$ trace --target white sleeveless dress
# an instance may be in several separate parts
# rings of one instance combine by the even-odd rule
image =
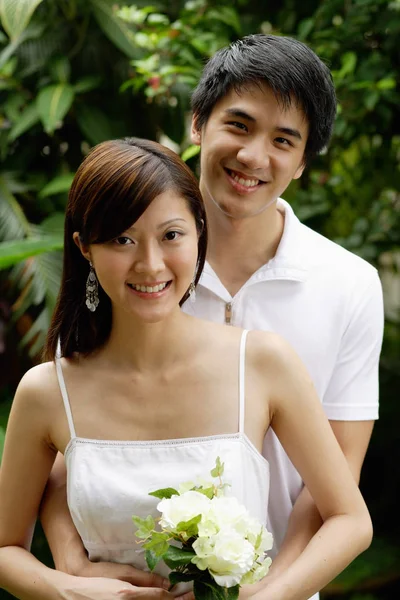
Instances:
[[[139,569],[148,571],[143,551],[136,541],[132,515],[160,517],[156,507],[159,500],[147,494],[152,491],[165,487],[177,488],[181,483],[203,477],[208,480],[218,455],[225,466],[223,481],[230,484],[227,493],[236,497],[252,515],[266,526],[269,488],[269,465],[244,433],[245,395],[245,348],[247,331],[243,331],[240,344],[239,361],[239,425],[237,433],[192,438],[146,441],[113,441],[81,438],[76,436],[71,409],[63,376],[60,359],[56,358],[57,375],[66,411],[71,437],[65,452],[65,459],[67,470],[67,499],[73,521],[91,561],[107,561],[130,564]],[[154,570],[165,577],[170,571],[162,562]]]

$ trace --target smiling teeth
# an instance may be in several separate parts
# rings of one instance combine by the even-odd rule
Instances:
[[[134,290],[149,293],[155,293],[163,290],[167,285],[167,283],[163,283],[153,287],[136,284],[130,284],[130,285]]]
[[[246,187],[253,187],[259,184],[259,180],[247,180],[240,177],[232,172],[231,173],[231,177],[238,183]]]

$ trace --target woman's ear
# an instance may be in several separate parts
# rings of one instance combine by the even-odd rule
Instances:
[[[89,251],[89,247],[84,244],[79,232],[74,232],[73,235],[73,240],[81,252],[84,258],[89,261],[91,260],[90,252]]]

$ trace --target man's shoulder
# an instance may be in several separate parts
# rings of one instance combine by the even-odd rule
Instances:
[[[298,241],[300,254],[304,257],[310,271],[319,272],[323,271],[334,279],[354,281],[360,281],[371,282],[377,278],[377,269],[367,261],[358,255],[352,252],[305,225],[300,223],[298,234]]]

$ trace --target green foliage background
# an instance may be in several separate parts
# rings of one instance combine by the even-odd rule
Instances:
[[[196,172],[198,157],[187,138],[190,92],[196,83],[204,60],[230,41],[249,33],[261,32],[293,36],[309,44],[332,69],[340,105],[331,147],[284,194],[305,223],[379,266],[385,284],[387,311],[384,347],[381,363],[381,419],[375,430],[360,483],[375,523],[375,540],[371,548],[325,590],[324,599],[339,597],[349,600],[392,600],[399,597],[400,550],[396,492],[400,489],[400,480],[397,426],[400,411],[397,399],[400,379],[400,318],[398,305],[400,254],[400,161],[399,66],[400,0],[285,0],[272,6],[255,0],[208,1],[204,0],[140,2],[115,7],[115,0],[2,0],[0,11],[0,245],[0,449],[12,395],[23,372],[38,358],[58,290],[61,264],[63,210],[73,174],[89,147],[103,140],[128,135],[164,140],[168,136]],[[36,536],[35,553],[49,561],[42,535]]]

